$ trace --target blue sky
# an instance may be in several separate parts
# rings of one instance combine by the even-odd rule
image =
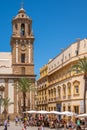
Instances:
[[[35,70],[35,74],[37,74],[37,79],[39,75],[39,70],[43,65],[47,64],[48,60],[53,58],[61,52],[61,48],[66,48],[71,44],[77,40],[77,38],[83,39],[87,37],[87,0],[23,0],[24,1],[24,10],[25,8],[27,14],[31,17],[33,21],[32,26],[35,38],[34,47],[34,56]],[[13,17],[17,15],[18,11],[21,7],[21,0],[1,0],[0,3],[0,52],[7,52],[11,51],[10,42],[10,40],[12,32],[12,28],[11,21]]]

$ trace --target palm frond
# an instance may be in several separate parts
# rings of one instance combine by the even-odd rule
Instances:
[[[84,59],[79,59],[77,63],[70,68],[70,71],[74,71],[80,73],[82,72],[87,73],[87,57],[82,58]]]
[[[6,98],[3,98],[2,101],[2,106],[7,107],[9,105],[11,105],[10,100],[7,96]]]
[[[21,92],[19,91],[24,92],[25,92],[25,93],[31,90],[32,89],[32,85],[33,83],[30,79],[24,78],[20,78],[22,79],[19,79],[17,86],[18,91]]]

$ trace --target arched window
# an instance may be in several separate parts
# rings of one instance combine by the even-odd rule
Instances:
[[[60,99],[61,95],[61,89],[62,88],[58,87],[58,96]]]
[[[72,95],[71,94],[71,83],[69,81],[67,84],[68,92],[68,96]]]
[[[30,36],[30,24],[28,24],[28,33]]]
[[[63,96],[66,96],[66,87],[67,86],[63,85]]]
[[[53,96],[53,89],[51,89],[51,96]]]
[[[21,25],[21,36],[24,36],[25,34],[25,24],[23,22]]]
[[[79,85],[80,87],[80,82],[79,81],[75,81],[73,82],[74,88],[74,94],[79,94],[79,89],[80,91]]]
[[[79,86],[76,85],[75,88],[75,93],[78,94],[79,92]]]
[[[54,88],[54,95],[56,98],[56,88]]]
[[[49,98],[50,96],[50,89],[49,91]]]
[[[21,56],[21,63],[25,63],[25,53],[22,53]]]

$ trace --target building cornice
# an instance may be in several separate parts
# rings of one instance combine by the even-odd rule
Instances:
[[[7,74],[0,74],[0,79],[5,79],[10,78],[13,79],[26,77],[24,78],[34,78],[35,80],[36,75],[19,75]]]

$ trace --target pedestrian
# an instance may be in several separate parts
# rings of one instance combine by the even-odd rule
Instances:
[[[77,126],[80,126],[81,124],[81,122],[79,118],[77,118],[77,123],[76,121]]]
[[[44,130],[44,128],[42,124],[41,122],[41,124],[38,128],[38,130]]]
[[[8,122],[8,126],[10,126],[10,118],[9,114],[7,118]]]
[[[18,123],[18,116],[16,116],[15,119],[15,125],[19,124]]]
[[[21,125],[22,121],[22,117],[20,115],[19,117],[19,125]]]
[[[64,130],[66,130],[66,127],[67,123],[64,119],[63,123],[64,127]]]
[[[73,130],[74,126],[74,124],[69,117],[67,124],[67,129],[69,130]]]
[[[22,129],[22,130],[26,130],[27,129],[25,125]]]
[[[4,130],[7,130],[7,120],[5,120],[4,123]]]

